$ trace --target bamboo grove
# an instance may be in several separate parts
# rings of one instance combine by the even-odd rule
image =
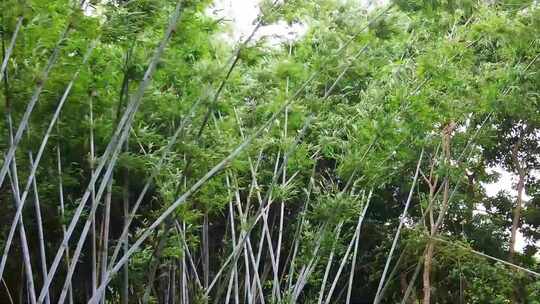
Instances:
[[[1,106],[4,122],[0,126],[0,207],[0,303],[424,303],[540,303],[540,263],[536,245],[540,238],[540,11],[539,1],[399,0],[369,9],[363,1],[315,0],[265,0],[250,32],[234,42],[229,38],[230,20],[213,18],[211,0],[117,0],[103,1],[49,0],[1,0]],[[271,24],[302,24],[308,30],[293,40],[261,35],[262,29]],[[485,185],[501,180],[495,167],[514,175],[513,190],[488,195]]]

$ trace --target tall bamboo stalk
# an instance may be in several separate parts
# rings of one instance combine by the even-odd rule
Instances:
[[[320,258],[319,251],[323,238],[325,230],[325,223],[319,229],[318,237],[315,245],[315,249],[311,258],[307,265],[303,265],[299,273],[298,279],[294,286],[292,290],[292,297],[291,301],[296,302],[306,284],[309,277],[313,271],[318,262]]]
[[[96,242],[96,218],[94,213],[91,218],[91,233],[91,273],[92,295],[95,295],[98,279],[97,251]],[[89,118],[90,130],[89,134],[90,142],[90,169],[91,175],[94,175],[95,157],[94,127],[93,110],[93,99],[95,95],[94,91],[90,94],[89,103]],[[96,204],[95,197],[95,185],[93,185],[91,191],[91,203],[92,205]]]
[[[172,35],[180,16],[183,1],[178,1],[176,5],[175,10],[171,17],[168,27],[163,38],[156,49],[150,61],[147,69],[136,93],[130,98],[130,102],[127,106],[125,111],[118,125],[114,135],[98,165],[94,174],[75,212],[68,228],[68,231],[62,242],[62,244],[58,250],[48,275],[44,288],[42,288],[38,302],[41,303],[56,272],[60,259],[80,217],[81,217],[83,209],[91,193],[92,185],[94,185],[104,166],[108,156],[112,153],[108,168],[103,177],[103,181],[107,181],[110,176],[117,159],[119,151],[129,132],[130,127],[145,92],[151,80],[162,54]],[[78,243],[84,243],[91,221],[88,221],[88,229],[86,223]],[[100,199],[104,189],[105,183],[102,182],[98,190],[96,197],[96,203]],[[90,217],[92,217],[98,205],[94,204],[90,213]]]
[[[181,296],[182,300],[181,303],[185,304],[189,303],[188,300],[187,284],[186,283],[187,279],[186,268],[185,255],[183,255],[182,258],[182,277],[181,292]]]
[[[233,268],[229,282],[227,293],[226,292],[225,304],[229,303],[230,296],[234,289],[234,294],[235,304],[239,304],[238,285],[238,264],[236,260],[233,264]],[[226,176],[226,181],[228,192],[231,197],[228,204],[229,210],[229,222],[231,234],[231,239],[233,249],[236,247],[236,230],[234,218],[233,200],[230,190],[231,186],[228,174]]]
[[[355,267],[356,265],[358,248],[360,236],[360,229],[357,233],[357,236],[354,244],[354,248],[353,255],[351,263],[351,268],[350,272],[348,285],[346,299],[346,304],[349,304],[351,298],[352,288],[354,280]],[[364,218],[365,216],[365,212],[363,216]],[[366,205],[366,209],[367,211],[367,207]]]
[[[305,81],[291,98],[280,108],[272,114],[270,118],[249,137],[245,140],[225,158],[217,164],[200,179],[182,195],[153,222],[141,235],[130,248],[130,249],[109,272],[109,276],[106,281],[101,283],[99,289],[103,290],[110,281],[110,275],[114,275],[118,272],[119,268],[123,266],[134,252],[138,250],[142,243],[151,235],[153,230],[157,228],[176,208],[185,202],[187,198],[191,196],[195,192],[212,177],[243,151],[252,141],[266,130],[273,122],[299,95],[305,88],[315,77],[317,73],[312,73],[310,77]],[[360,30],[363,31],[385,12],[390,8],[387,8],[375,18],[369,21],[367,25]],[[99,296],[99,292],[97,296],[92,298],[90,302],[95,304]],[[336,55],[340,54],[346,47],[341,47],[336,53]]]
[[[173,223],[172,220],[168,220],[168,221],[164,223],[163,228],[162,234],[158,237],[158,243],[154,250],[148,269],[147,276],[147,285],[143,294],[142,303],[145,304],[149,302],[155,279],[156,273],[158,269],[161,257],[166,245],[169,230],[171,229]]]
[[[3,80],[8,63],[14,49],[15,44],[21,27],[24,19],[23,16],[19,16],[17,20],[16,26],[9,45],[7,49],[3,48],[3,57],[2,64],[0,68],[0,82]]]
[[[46,145],[60,114],[61,109],[67,98],[75,80],[78,74],[78,71],[71,80],[66,89],[59,103],[44,135],[31,169],[24,190],[20,199],[21,203],[18,207],[14,217],[13,218],[11,227],[8,235],[8,239],[12,238],[15,231],[15,225],[20,217],[22,216],[22,212],[28,195],[37,171],[37,169],[45,149]],[[87,51],[83,60],[83,63],[87,61],[94,47],[92,44]],[[3,270],[3,266],[6,262],[7,256],[3,256],[2,262],[0,264],[0,277],[2,277]],[[5,251],[9,251],[10,242],[7,241]]]
[[[33,187],[34,201],[35,213],[37,225],[39,245],[40,256],[41,260],[41,267],[43,279],[44,281],[47,274],[47,262],[45,246],[45,241],[43,229],[43,224],[42,220],[40,203],[36,179],[34,177],[33,182]],[[30,166],[33,166],[34,163],[31,151],[29,154]],[[46,304],[50,304],[50,299],[48,295],[45,300]]]
[[[8,255],[14,232],[18,222],[19,232],[23,262],[22,267],[26,276],[27,298],[28,296],[27,302],[34,304],[36,300],[32,268],[26,233],[22,217],[17,219],[19,221],[14,221],[11,226],[9,235],[5,245],[4,252],[0,266],[0,279],[3,279],[3,272]],[[6,117],[8,133],[8,136],[10,147],[14,145],[13,128],[11,112],[10,92],[7,72],[5,69],[1,74],[5,77],[3,79],[6,110]],[[8,173],[11,185],[13,198],[14,198],[15,207],[19,208],[22,204],[20,198],[19,183],[17,171],[16,161],[14,156],[12,163],[9,166],[10,170]],[[2,39],[2,53],[6,55],[6,53],[3,36]],[[21,277],[23,276],[23,272],[21,272]],[[21,289],[21,296],[22,294],[22,287]]]
[[[293,244],[293,249],[291,255],[290,267],[289,270],[288,287],[289,293],[292,289],[292,283],[295,271],[296,263],[295,264],[297,254],[299,249],[300,241],[300,236],[302,232],[305,221],[305,215],[311,199],[311,195],[314,183],[314,177],[316,170],[316,165],[314,165],[312,171],[309,181],[308,187],[306,191],[306,198],[303,206],[300,212],[300,217],[298,225],[296,229]]]
[[[111,202],[112,198],[112,184],[113,182],[112,177],[110,177],[107,184],[107,188],[104,201],[105,204],[104,207],[103,219],[102,220],[103,232],[101,236],[101,267],[100,265],[101,274],[100,276],[102,281],[106,274],[108,257],[109,245],[108,247],[109,239],[110,215]],[[102,300],[102,304],[105,304],[106,297],[106,293],[103,291]]]
[[[124,170],[123,195],[123,210],[124,226],[128,226],[129,210],[129,171],[127,168]],[[123,272],[122,289],[122,304],[129,304],[129,263],[125,264]],[[129,248],[129,237],[126,237],[123,241],[123,249],[125,253]],[[175,297],[174,293],[175,289],[173,289],[173,302]],[[128,148],[127,140],[126,143],[126,152]],[[172,273],[175,274],[175,270],[173,267]],[[175,279],[173,275],[173,286]]]
[[[404,224],[412,197],[414,190],[415,185],[418,178],[419,173],[424,151],[422,150],[420,154],[419,160],[417,164],[416,170],[411,187],[404,209],[400,218],[400,222],[397,230],[395,234],[391,248],[389,252],[383,273],[380,280],[374,301],[374,304],[378,304],[380,301],[380,293],[384,284],[386,278],[386,274],[388,270],[392,257],[394,251],[396,247],[402,227]]]
[[[3,165],[0,171],[0,187],[2,185],[10,164],[14,157],[17,146],[21,139],[24,132],[27,128],[30,116],[40,96],[52,68],[56,62],[59,56],[61,46],[67,37],[68,34],[71,30],[71,26],[68,26],[62,33],[54,48],[45,68],[40,75],[40,79],[35,86],[33,94],[22,117],[13,140],[5,156]]]
[[[60,146],[57,142],[56,150],[57,154],[58,185],[59,196],[60,206],[60,210],[61,212],[60,217],[62,221],[62,230],[64,236],[66,233],[66,228],[64,223],[65,215],[64,191],[63,188],[63,175],[61,157]],[[71,282],[71,278],[68,279],[70,280],[66,279],[67,284],[65,289],[69,294],[69,303],[72,304],[73,302],[73,296]],[[66,251],[65,260],[66,266],[69,272],[70,260],[70,250],[69,245],[66,244]],[[73,260],[75,264],[78,259],[77,257]]]
[[[177,220],[174,220],[175,224],[176,230],[178,234],[178,238],[180,239],[180,244],[184,251],[184,253],[187,257],[189,262],[189,264],[192,268],[195,277],[195,281],[198,287],[202,289],[202,285],[199,277],[197,272],[197,268],[196,267],[187,243],[186,241],[185,230],[185,226],[183,229],[180,224]]]
[[[329,274],[333,261],[336,246],[339,240],[339,236],[343,225],[343,220],[341,220],[337,226],[335,235],[335,239],[333,240],[331,249],[330,253],[325,270],[325,272],[322,281],[319,293],[318,304],[321,304],[323,299],[325,289]]]
[[[202,260],[203,268],[204,288],[206,289],[208,288],[209,280],[209,252],[208,227],[209,223],[208,222],[208,212],[206,209],[203,216],[202,237]]]
[[[19,217],[19,235],[21,244],[23,263],[24,275],[25,273],[27,284],[27,290],[30,303],[35,304],[36,302],[36,298],[33,277],[33,273],[31,264],[30,253],[26,236],[26,232],[24,226],[23,219]],[[20,205],[20,194],[19,189],[16,162],[14,158],[11,164],[11,169],[9,175],[10,180],[14,199],[16,206]]]
[[[360,236],[361,226],[369,205],[371,199],[372,191],[370,191],[368,197],[364,203],[364,207],[358,219],[356,228],[353,237],[350,242],[340,265],[336,274],[335,274],[333,282],[324,303],[329,304],[333,293],[339,279],[342,271],[348,259],[350,252],[353,248],[353,244],[357,243]],[[355,261],[353,258],[352,265],[354,265]]]
[[[120,250],[127,241],[130,226],[137,212],[139,207],[154,179],[159,173],[163,166],[166,158],[178,140],[185,130],[185,126],[190,120],[190,118],[200,103],[199,99],[191,108],[188,115],[184,117],[173,135],[165,147],[156,167],[147,179],[143,188],[139,194],[135,203],[131,210],[129,215],[126,220],[121,234],[119,238],[119,242],[115,248],[108,269],[113,267],[112,263],[114,263],[120,252]]]

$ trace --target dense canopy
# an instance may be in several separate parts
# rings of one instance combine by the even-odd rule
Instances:
[[[4,121],[0,126],[0,250],[0,303],[540,303],[540,262],[537,244],[540,237],[540,9],[539,1],[398,0],[373,7],[354,0],[263,0],[252,30],[237,41],[230,40],[231,21],[211,15],[212,0],[2,0],[0,8],[2,48],[0,106]],[[257,34],[263,27],[277,24],[301,24],[307,31],[292,40]],[[484,185],[499,182],[498,170],[513,175],[515,183],[489,197]]]

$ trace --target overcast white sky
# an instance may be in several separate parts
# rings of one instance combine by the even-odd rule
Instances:
[[[211,14],[219,18],[224,18],[229,21],[228,24],[231,29],[228,38],[234,41],[244,38],[251,34],[255,26],[254,22],[260,12],[258,0],[215,0],[214,5],[207,11]],[[280,23],[262,27],[257,32],[255,36],[256,40],[262,37],[271,37],[271,40],[281,40],[294,39],[305,33],[305,27],[299,24],[289,26],[283,22]]]
[[[259,13],[259,0],[215,0],[213,6],[209,11],[211,14],[231,20],[231,26],[232,30],[230,34],[232,39],[236,42],[240,37],[244,37],[250,34],[254,26],[253,22]],[[299,24],[294,24],[293,26],[289,26],[283,22],[277,24],[264,27],[258,31],[256,37],[267,36],[277,36],[281,39],[293,39],[301,35],[305,32],[305,27]],[[357,0],[359,4],[369,9],[378,7],[388,2],[388,0]]]

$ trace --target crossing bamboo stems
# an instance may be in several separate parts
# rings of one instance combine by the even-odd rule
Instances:
[[[254,139],[263,133],[273,122],[300,94],[312,80],[316,77],[316,73],[312,73],[310,77],[301,85],[293,96],[280,107],[277,111],[273,113],[269,119],[250,136],[236,147],[230,154],[217,164],[195,183],[155,220],[141,235],[130,248],[127,254],[124,255],[110,272],[110,275],[114,275],[122,265],[126,263],[129,258],[134,252],[138,250],[142,243],[151,235],[152,231],[172,213],[176,208],[182,204],[203,185],[218,172],[222,170],[225,166],[238,156]],[[102,283],[99,289],[104,289],[110,280],[110,276],[106,281]],[[366,29],[368,25],[373,23],[376,19],[372,19],[362,30]],[[344,49],[342,46],[336,53],[336,55],[340,54]],[[95,303],[97,297],[93,297],[90,302]],[[377,18],[383,15],[380,13]]]
[[[324,303],[327,304],[331,301],[332,295],[340,277],[342,271],[347,261],[351,251],[354,243],[357,243],[360,236],[361,227],[370,203],[372,192],[371,190],[368,196],[364,203],[364,207],[358,219],[357,224],[354,235],[349,244],[345,254],[344,255],[341,262],[337,272],[334,277],[331,287]],[[353,259],[353,264],[355,262]]]
[[[23,258],[23,265],[24,272],[26,276],[28,296],[31,304],[36,304],[36,299],[32,268],[30,256],[30,253],[26,236],[26,232],[22,218],[19,218],[18,225],[19,223],[19,233]],[[20,195],[18,178],[17,171],[16,161],[17,160],[13,159],[10,172],[8,173],[14,198],[15,203],[16,207],[20,205]],[[12,132],[10,132],[10,138],[12,138]],[[7,252],[6,257],[7,259]]]
[[[16,148],[21,139],[24,132],[27,128],[30,116],[34,108],[37,103],[42,92],[51,70],[55,64],[59,56],[61,46],[66,39],[71,29],[69,25],[62,33],[53,50],[43,71],[42,70],[40,81],[35,85],[34,91],[22,117],[16,132],[8,150],[5,156],[3,165],[0,170],[0,187],[2,185],[10,164],[15,155]]]
[[[321,304],[323,299],[325,289],[328,278],[333,261],[335,254],[336,245],[339,239],[340,232],[344,222],[341,220],[337,226],[337,230],[335,234],[335,239],[333,240],[331,249],[329,257],[326,266],[324,275],[322,281],[319,293],[318,304]]]
[[[18,219],[22,216],[22,212],[28,195],[30,193],[30,189],[32,185],[32,181],[35,177],[39,163],[44,152],[46,145],[55,125],[57,120],[58,120],[63,103],[66,101],[74,81],[75,77],[70,82],[67,87],[58,105],[45,133],[35,158],[28,178],[24,190],[20,199],[21,203],[18,207],[14,217],[12,221],[12,227],[9,232],[8,239],[12,237],[14,233],[14,228],[13,224],[17,223]],[[94,46],[91,46],[87,51],[83,61],[84,62],[88,59]],[[4,257],[0,264],[0,277],[2,276],[3,270],[3,264],[5,264]],[[10,242],[7,241],[5,251],[9,251]],[[7,260],[7,255],[5,257]]]
[[[149,84],[156,69],[158,62],[162,55],[171,37],[179,19],[183,6],[183,1],[178,1],[174,11],[171,16],[169,24],[162,39],[156,48],[137,91],[131,98],[112,138],[108,145],[84,194],[79,204],[74,213],[66,234],[51,266],[45,285],[42,289],[38,302],[41,303],[56,273],[57,268],[69,240],[82,213],[84,207],[91,193],[92,186],[96,182],[108,159],[112,152],[106,171],[103,176],[102,181],[96,196],[96,202],[99,201],[104,190],[107,181],[110,177],[118,156],[119,151],[126,139],[133,121],[135,113],[140,105],[144,94]],[[91,219],[85,225],[78,243],[84,243],[91,223]],[[91,209],[90,213],[90,217],[92,217],[98,205],[94,204]]]
[[[380,301],[380,293],[384,284],[386,278],[386,274],[388,270],[392,257],[394,250],[395,250],[400,233],[405,221],[414,190],[415,185],[418,178],[419,173],[424,151],[422,150],[420,154],[419,160],[417,164],[415,175],[414,175],[410,191],[403,211],[400,217],[400,221],[393,240],[392,246],[389,252],[386,262],[385,267],[383,271],[375,297],[374,304],[378,304]]]

